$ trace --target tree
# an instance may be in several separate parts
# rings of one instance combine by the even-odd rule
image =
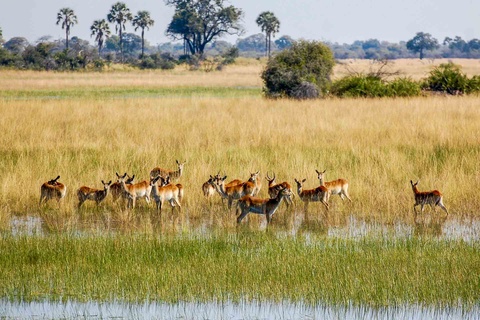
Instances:
[[[125,3],[121,2],[116,2],[111,8],[110,12],[107,17],[110,23],[115,23],[115,29],[119,36],[120,41],[119,43],[121,55],[121,59],[123,63],[123,39],[122,34],[125,29],[125,25],[127,21],[132,21],[132,16],[130,10]]]
[[[272,35],[274,36],[279,31],[280,23],[279,21],[273,13],[269,11],[265,11],[260,14],[256,20],[257,25],[261,27],[262,32],[265,32],[265,51],[267,56],[270,57],[271,51],[271,39]]]
[[[90,28],[91,32],[91,36],[96,35],[95,40],[95,41],[98,45],[98,51],[99,55],[100,55],[105,39],[110,37],[111,33],[109,26],[105,19],[101,19],[103,20],[95,20]]]
[[[61,22],[62,29],[65,29],[66,37],[66,50],[68,50],[69,46],[69,36],[71,27],[76,24],[78,23],[77,17],[74,12],[71,8],[62,8],[57,14],[57,20],[56,24],[59,25]]]
[[[236,45],[240,51],[245,52],[263,52],[264,48],[264,38],[263,34],[259,33],[247,37],[243,39],[238,39],[236,43]]]
[[[153,26],[155,21],[150,17],[150,13],[147,11],[139,11],[135,17],[133,19],[132,23],[135,28],[134,30],[137,31],[138,27],[142,29],[141,35],[142,41],[142,51],[141,55],[143,58],[144,52],[144,33],[145,27],[148,31],[150,26]]]
[[[14,37],[4,43],[4,48],[16,54],[22,53],[27,47],[28,47],[29,43],[27,39],[23,37]]]
[[[302,40],[295,43],[289,48],[279,53],[269,60],[261,76],[264,82],[264,86],[263,90],[266,96],[277,98],[285,97],[301,99],[311,98],[315,98],[322,94],[326,94],[331,83],[330,79],[335,62],[331,49],[326,45],[320,42]]]
[[[281,37],[274,42],[277,47],[279,50],[283,50],[292,46],[292,45],[295,41],[294,39],[287,35],[285,35]]]
[[[233,35],[240,35],[243,31],[243,27],[239,24],[243,14],[242,10],[231,5],[226,7],[223,0],[164,0],[167,5],[175,7],[174,15],[167,29],[166,34],[174,40],[183,40],[185,45],[185,52],[187,46],[190,53],[203,56],[206,45],[217,38],[226,34]]]
[[[122,41],[124,44],[124,50],[126,57],[130,57],[134,55],[138,55],[138,52],[141,50],[142,46],[142,38],[139,36],[133,33],[125,33],[121,36],[123,37]]]
[[[415,37],[408,41],[406,44],[407,49],[415,53],[419,53],[420,55],[420,59],[424,59],[424,51],[427,50],[433,50],[439,47],[439,45],[437,39],[433,38],[429,33],[418,32]]]
[[[2,45],[4,43],[3,34],[2,28],[0,26],[0,45]]]
[[[468,45],[461,37],[457,36],[453,39],[447,37],[444,39],[443,44],[448,46],[452,51],[457,50],[460,52],[467,52],[469,49]]]

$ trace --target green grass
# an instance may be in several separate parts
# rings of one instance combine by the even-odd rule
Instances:
[[[0,296],[14,300],[48,300],[105,301],[119,300],[128,302],[149,301],[197,301],[256,300],[304,302],[310,304],[324,303],[332,305],[367,305],[377,307],[410,304],[444,307],[461,305],[470,306],[478,304],[480,299],[480,276],[480,254],[476,245],[458,241],[447,241],[428,238],[394,239],[364,238],[360,240],[335,239],[322,237],[282,237],[270,232],[262,233],[239,229],[236,234],[220,233],[205,237],[184,237],[135,235],[115,235],[95,237],[78,237],[64,234],[44,237],[18,237],[4,236],[0,244]]]
[[[0,98],[7,99],[21,100],[38,99],[55,99],[78,98],[98,98],[102,99],[111,98],[143,98],[174,97],[206,96],[219,97],[244,97],[253,96],[257,97],[261,95],[261,88],[253,87],[245,87],[240,86],[236,87],[189,87],[155,88],[127,88],[117,87],[109,88],[105,87],[99,88],[83,88],[79,91],[77,88],[53,90],[49,89],[23,90],[5,90],[0,92]]]

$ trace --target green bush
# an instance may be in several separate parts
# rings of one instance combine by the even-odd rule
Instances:
[[[383,80],[377,76],[360,74],[345,77],[336,81],[332,84],[331,95],[344,98],[349,97],[362,97],[366,98],[385,97],[407,97],[420,95],[421,91],[420,85],[416,82],[408,78],[399,78],[389,82]]]
[[[309,94],[318,91],[319,95],[324,95],[328,92],[331,82],[330,77],[335,63],[331,49],[323,43],[312,41],[300,41],[294,43],[291,47],[279,53],[268,61],[267,65],[261,76],[264,82],[264,86],[263,90],[265,95],[272,98],[282,97],[299,98],[314,98]],[[311,88],[312,84],[317,88]],[[306,92],[302,89],[308,89]]]
[[[480,76],[476,75],[469,79],[466,93],[469,94],[475,93],[479,93],[480,91]]]
[[[162,69],[166,70],[175,68],[176,64],[176,60],[170,54],[166,53],[163,54],[157,53],[149,55],[144,55],[139,62],[139,67],[143,69]]]
[[[334,82],[331,89],[331,94],[335,96],[344,98],[351,97],[381,97],[386,96],[386,88],[381,79],[380,78],[366,75],[354,75],[345,77]]]
[[[410,97],[417,96],[421,95],[421,87],[420,83],[413,80],[409,78],[399,78],[387,83],[388,92],[388,96],[393,97]]]
[[[430,71],[428,78],[424,80],[423,85],[422,85],[424,89],[437,92],[441,92],[454,95],[461,94],[475,93],[480,91],[480,79],[477,75],[469,79],[461,70],[461,67],[450,62],[448,63],[441,64]]]

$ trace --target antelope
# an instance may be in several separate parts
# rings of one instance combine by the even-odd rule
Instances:
[[[122,176],[116,173],[118,179],[117,182],[121,184],[122,190],[122,197],[127,199],[127,207],[135,208],[136,198],[145,198],[147,203],[150,203],[150,199],[151,187],[147,181],[143,181],[139,183],[133,184],[126,184],[127,172]],[[131,179],[135,178],[133,175]]]
[[[41,189],[41,194],[39,204],[40,205],[41,205],[43,200],[45,204],[48,200],[55,198],[60,205],[60,200],[65,197],[67,189],[65,185],[57,181],[60,177],[61,176],[57,176],[56,178],[48,181],[42,184]]]
[[[275,182],[276,178],[275,173],[272,179],[267,172],[266,178],[265,178],[268,182],[268,193],[270,197],[271,198],[275,198],[278,194],[278,192],[282,189],[288,189],[290,192],[290,196],[286,197],[285,199],[287,207],[291,204],[293,204],[292,196],[293,197],[294,196],[291,185],[287,182],[285,181],[281,183],[277,184]]]
[[[186,161],[181,163],[177,159],[176,162],[178,166],[178,170],[174,171],[160,168],[161,167],[157,167],[151,170],[150,175],[150,179],[154,178],[158,176],[164,176],[162,177],[170,176],[171,180],[173,181],[178,180],[181,176],[183,172],[184,165],[186,164]]]
[[[262,185],[261,181],[262,180],[258,178],[260,171],[258,171],[254,173],[250,173],[250,177],[248,181],[254,183],[254,189],[252,193],[252,196],[254,196],[258,195]]]
[[[426,204],[429,204],[433,208],[436,206],[438,206],[445,211],[448,217],[448,212],[447,208],[443,205],[443,196],[441,192],[437,190],[419,192],[417,186],[419,182],[418,180],[415,184],[411,179],[410,181],[415,199],[415,203],[413,207],[414,208],[415,216],[417,215],[416,206],[421,205],[421,213],[422,213]]]
[[[77,196],[79,200],[78,208],[80,208],[83,203],[87,200],[91,200],[96,202],[98,206],[107,196],[109,192],[112,183],[111,179],[107,184],[103,180],[101,181],[104,187],[102,191],[102,189],[98,189],[92,188],[85,186],[80,187],[77,191]]]
[[[165,178],[161,176],[158,176],[150,180],[150,185],[152,188],[152,194],[154,199],[156,203],[157,213],[161,213],[162,208],[165,201],[168,201],[172,207],[172,212],[173,214],[174,207],[177,206],[181,209],[180,198],[183,194],[183,186],[181,191],[177,185],[170,184],[170,177]],[[157,184],[158,180],[161,180],[161,184],[159,187]]]
[[[217,175],[215,178],[211,176],[210,177],[216,182],[212,184],[221,197],[228,200],[228,209],[231,209],[233,200],[237,200],[244,196],[248,195],[252,195],[254,188],[254,183],[249,181],[234,185],[230,186],[226,186],[225,183],[227,176],[225,176],[222,178]]]
[[[214,185],[213,187],[214,177],[210,176],[210,177],[202,186],[202,190],[205,197],[209,200],[213,197],[216,192]]]
[[[112,183],[110,187],[110,193],[111,193],[113,198],[113,202],[115,202],[119,199],[118,198],[122,196],[123,189],[122,188],[121,183],[117,182]],[[125,180],[125,184],[129,185],[133,183],[134,179],[134,175],[133,177],[129,177],[127,174],[127,179]]]
[[[330,191],[324,186],[320,186],[314,189],[310,189],[306,190],[303,189],[303,185],[306,179],[299,181],[295,179],[297,186],[297,192],[300,198],[304,203],[304,211],[307,212],[309,202],[315,202],[320,201],[325,207],[328,212],[329,206],[328,202],[330,195]]]
[[[237,213],[239,208],[241,209],[241,214],[237,218],[237,223],[240,223],[242,220],[248,213],[262,214],[266,215],[267,223],[270,223],[273,215],[275,213],[284,197],[289,197],[291,193],[287,188],[282,188],[277,194],[276,198],[262,199],[251,196],[245,196],[239,199],[237,203]]]
[[[326,170],[322,172],[315,170],[318,176],[319,181],[321,186],[325,186],[330,192],[332,196],[338,194],[341,198],[343,201],[345,196],[351,203],[352,201],[348,194],[348,181],[344,179],[338,179],[333,181],[327,182],[324,181],[324,177]]]

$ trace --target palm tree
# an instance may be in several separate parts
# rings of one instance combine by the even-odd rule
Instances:
[[[119,36],[119,40],[121,55],[123,63],[123,43],[122,34],[125,29],[125,25],[127,21],[132,21],[132,16],[130,10],[125,3],[121,2],[116,2],[112,7],[107,17],[109,22],[115,23],[115,29]]]
[[[155,21],[150,17],[150,13],[147,11],[139,11],[135,17],[134,16],[132,23],[134,27],[135,25],[135,32],[140,27],[142,30],[141,36],[142,40],[142,52],[141,56],[143,57],[144,53],[144,31],[146,27],[148,31],[150,26],[153,26]]]
[[[61,21],[62,30],[63,29],[65,29],[66,35],[66,50],[68,50],[69,46],[69,39],[70,29],[73,25],[78,23],[77,17],[74,12],[71,8],[62,8],[57,14],[57,20],[56,24],[59,25]]]
[[[273,13],[269,11],[265,11],[260,14],[256,20],[257,25],[261,26],[262,32],[266,33],[266,53],[268,57],[270,57],[271,49],[271,37],[275,35],[279,30],[280,22]]]
[[[111,33],[109,26],[105,19],[101,19],[103,20],[95,20],[90,28],[91,32],[92,30],[91,36],[96,35],[95,41],[98,43],[98,49],[99,55],[100,55],[102,47],[103,47],[104,39],[110,37]]]

